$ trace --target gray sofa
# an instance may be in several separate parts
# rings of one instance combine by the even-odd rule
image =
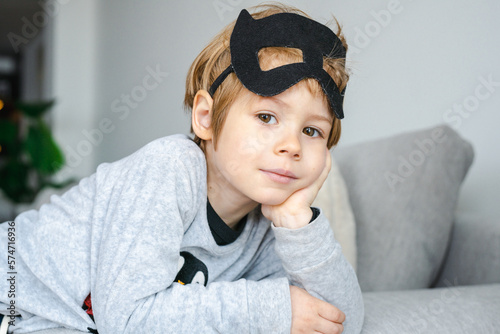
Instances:
[[[385,333],[500,333],[500,221],[473,216],[456,207],[460,187],[472,163],[474,154],[472,146],[448,126],[441,126],[346,147],[333,151],[349,192],[349,197],[356,221],[357,271],[365,302],[365,321],[362,334]]]

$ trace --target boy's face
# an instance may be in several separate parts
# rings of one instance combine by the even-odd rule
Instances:
[[[208,186],[215,184],[218,191],[227,191],[229,196],[233,201],[244,200],[270,205],[281,204],[294,192],[310,185],[318,178],[325,166],[327,141],[332,127],[332,117],[329,111],[328,105],[322,96],[314,96],[304,84],[299,83],[280,94],[272,97],[261,97],[246,90],[237,98],[230,108],[218,140],[216,151],[211,143],[206,147],[208,170]]]

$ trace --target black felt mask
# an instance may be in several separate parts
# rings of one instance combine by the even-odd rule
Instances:
[[[331,58],[345,58],[346,51],[336,34],[326,26],[300,15],[291,13],[278,13],[255,21],[245,8],[239,15],[230,39],[231,64],[214,82],[208,91],[212,97],[218,87],[230,73],[234,72],[245,88],[260,96],[274,96],[286,90],[305,78],[314,78],[319,82],[328,99],[335,116],[340,119],[344,118],[342,105],[345,88],[341,93],[334,81],[323,68],[323,56]],[[260,66],[258,56],[259,50],[267,47],[287,47],[301,49],[303,56],[303,62],[284,65],[264,72]]]

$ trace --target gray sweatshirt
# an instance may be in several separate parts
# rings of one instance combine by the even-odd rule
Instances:
[[[203,152],[185,135],[176,135],[155,140],[133,154],[116,162],[101,164],[95,173],[61,196],[51,196],[51,203],[19,215],[15,221],[15,298],[9,298],[6,292],[11,284],[3,276],[0,280],[0,314],[14,301],[16,309],[22,316],[15,322],[15,334],[62,326],[86,332],[97,327],[100,334],[113,333],[291,333],[291,307],[289,283],[304,288],[312,295],[335,305],[346,314],[344,333],[360,333],[363,321],[363,303],[356,275],[344,257],[322,212],[311,224],[296,230],[276,227],[261,215],[259,207],[250,213],[241,235],[233,242],[222,247],[216,244],[207,221],[206,161]],[[83,302],[91,292],[95,324],[82,308]],[[0,224],[0,248],[6,250],[9,224]],[[4,261],[2,272],[12,272]]]

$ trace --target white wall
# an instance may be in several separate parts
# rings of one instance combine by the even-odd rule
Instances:
[[[70,177],[80,178],[89,175],[95,168],[95,149],[90,145],[85,145],[86,138],[82,131],[93,128],[96,118],[100,116],[95,101],[99,93],[96,88],[98,80],[97,73],[97,60],[98,56],[97,47],[99,22],[97,20],[97,0],[52,0],[56,7],[56,13],[53,17],[54,31],[53,93],[56,103],[53,112],[53,124],[55,137],[65,153],[68,166],[59,175],[61,181]]]
[[[351,46],[348,55],[353,72],[346,96],[341,146],[447,122],[473,144],[477,157],[461,191],[460,206],[463,210],[475,211],[498,216],[500,212],[497,202],[500,197],[499,150],[500,135],[496,128],[500,121],[500,85],[486,90],[479,78],[500,82],[500,45],[496,36],[500,28],[500,22],[496,19],[500,10],[500,3],[494,0],[466,1],[398,0],[347,1],[333,0],[315,1],[286,1],[304,10],[319,21],[326,22],[332,13],[343,24],[346,37]],[[259,3],[253,0],[179,1],[137,1],[125,0],[93,1],[73,0],[65,6],[56,28],[57,54],[56,96],[60,99],[58,134],[74,152],[85,140],[92,151],[76,169],[79,174],[90,174],[99,162],[115,160],[129,154],[154,138],[174,133],[189,131],[189,118],[182,109],[185,75],[192,60],[218,31],[237,16],[240,10]],[[156,82],[149,77],[149,71],[157,69],[166,74]],[[457,106],[466,110],[462,115],[457,112]]]
[[[99,87],[102,93],[97,98],[102,117],[111,120],[114,130],[105,136],[103,143],[97,151],[98,161],[111,161],[130,153],[155,138],[174,133],[189,132],[190,118],[183,108],[185,74],[190,64],[197,54],[222,25],[216,15],[210,2],[150,1],[145,2],[129,1],[106,1],[100,8],[102,25],[100,42]],[[150,71],[161,72],[160,80],[154,80],[151,76]],[[155,86],[148,90],[145,86]]]

